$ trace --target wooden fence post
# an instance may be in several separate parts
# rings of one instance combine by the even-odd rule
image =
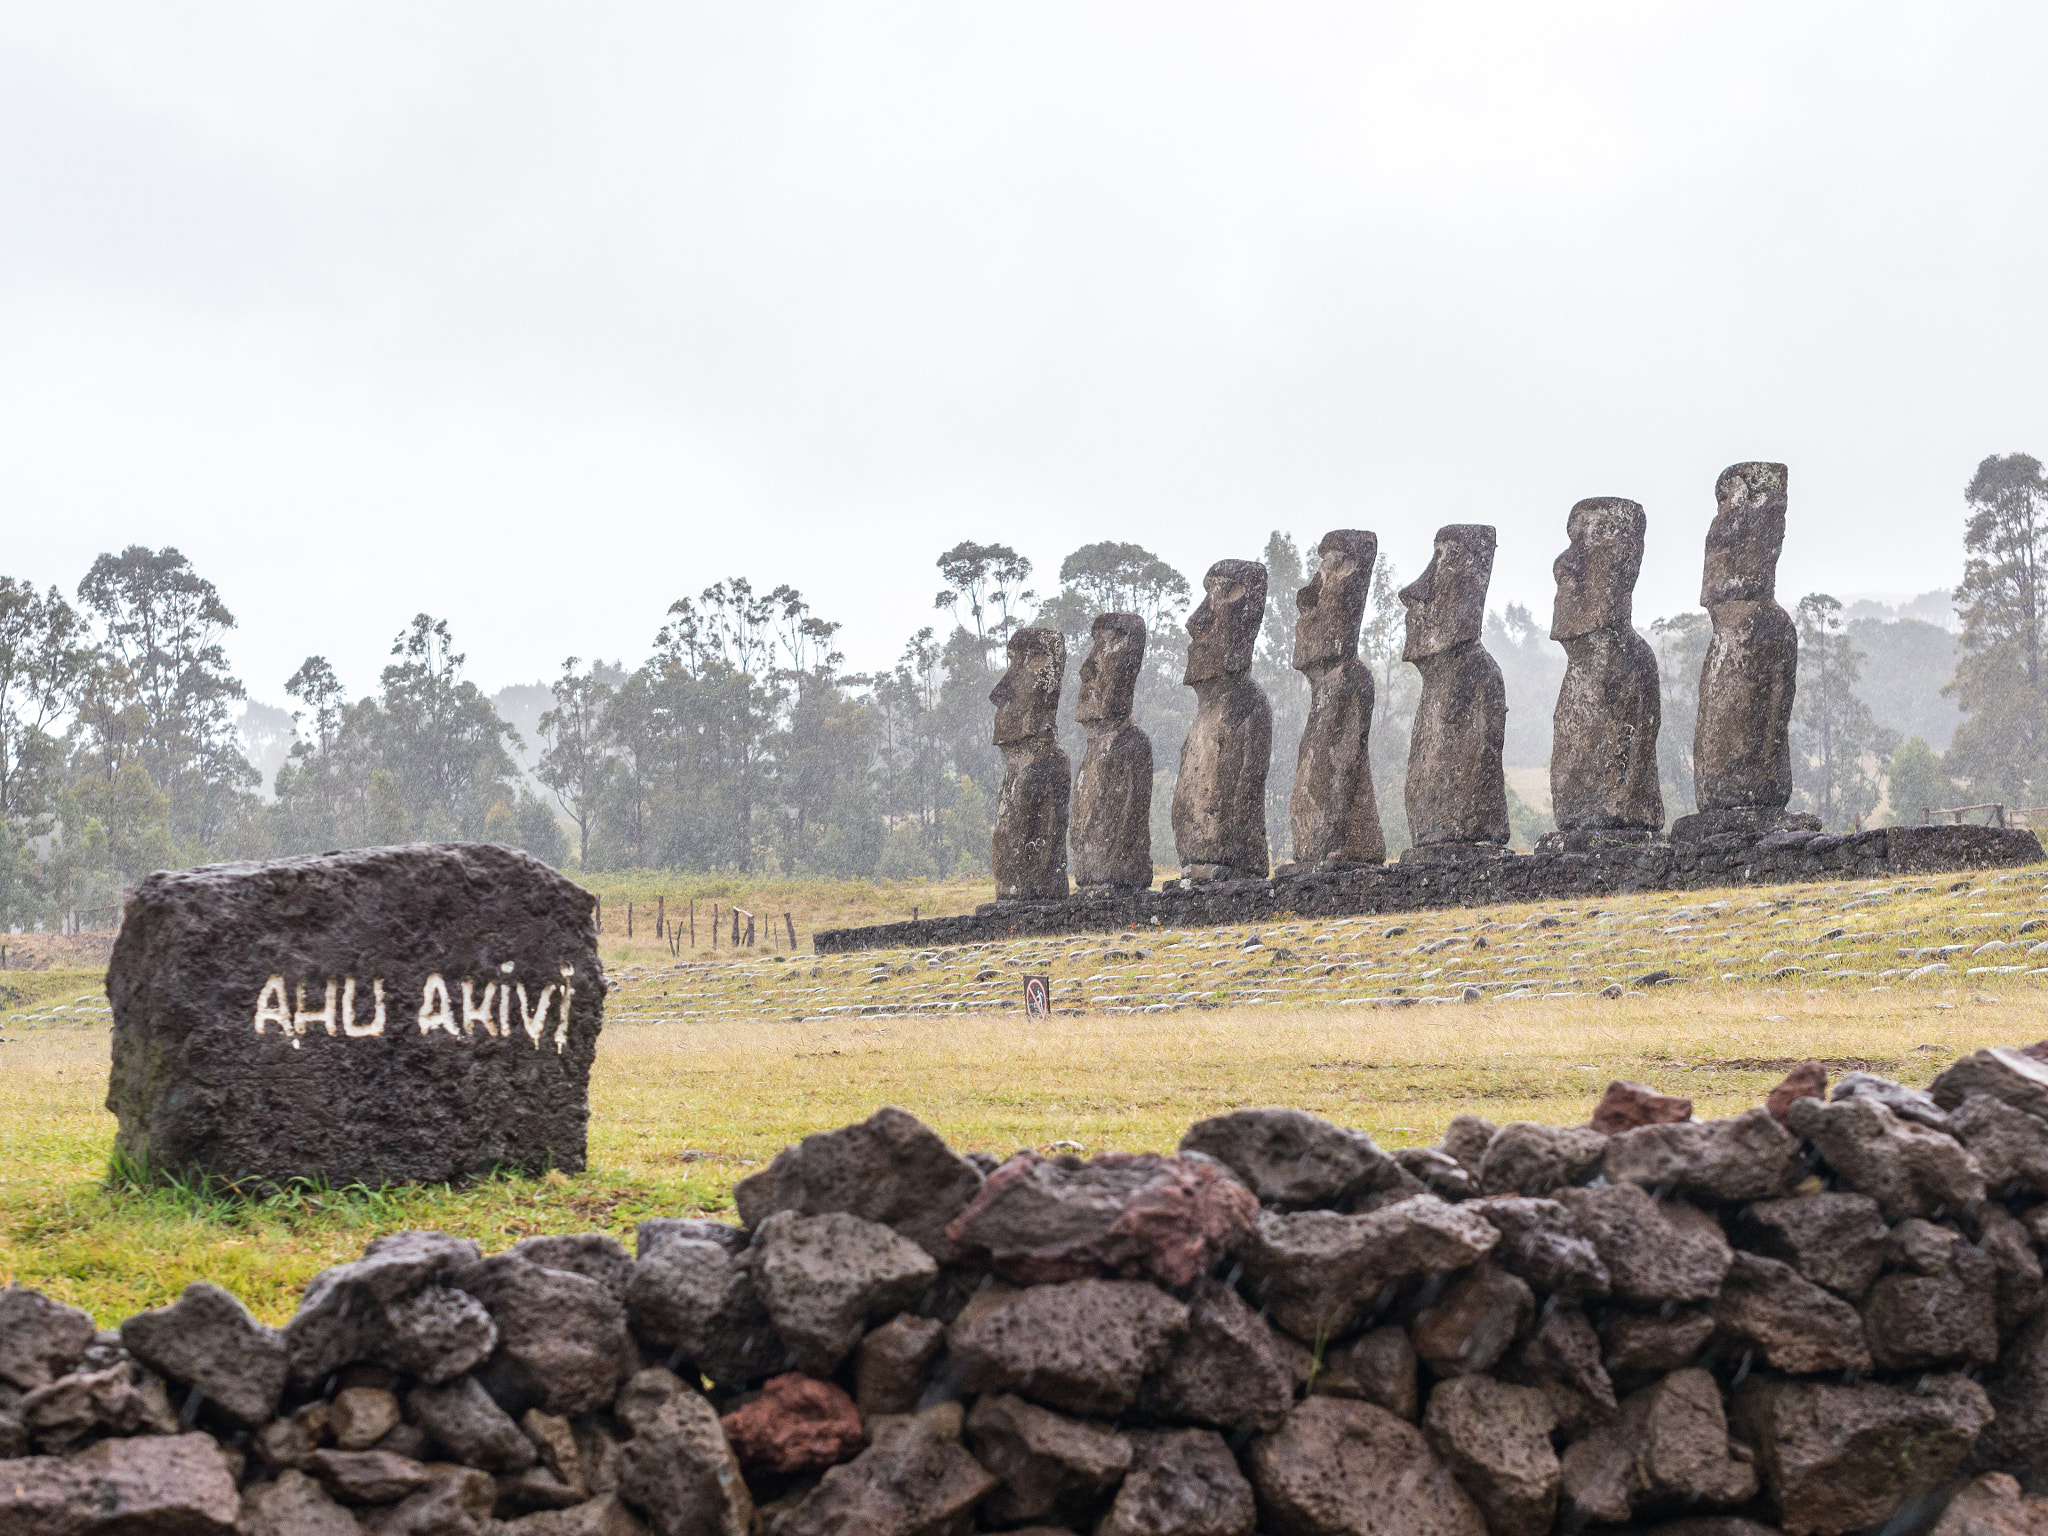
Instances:
[[[714,952],[717,947],[719,932],[719,911],[718,904],[714,902],[710,927],[711,939],[711,947]]]
[[[739,922],[740,910],[735,906],[731,911],[731,946],[737,948],[740,943],[740,929]]]
[[[694,914],[694,898],[691,897],[689,907],[689,937],[690,947],[694,950],[696,933]]]
[[[633,935],[633,910],[634,906],[633,902],[629,900],[627,915],[627,921],[626,936],[630,939]]]
[[[601,894],[595,896],[596,928],[598,933],[603,933],[602,899]]]
[[[788,934],[789,946],[793,952],[798,946],[792,916],[787,910],[784,915]]]
[[[657,896],[657,937],[664,937],[666,933],[665,926],[665,897]]]

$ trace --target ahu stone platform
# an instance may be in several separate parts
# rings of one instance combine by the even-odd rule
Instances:
[[[1141,926],[1194,927],[1265,921],[1284,915],[1332,916],[1518,903],[1653,891],[1875,878],[2018,866],[2048,858],[2031,831],[1971,826],[1910,826],[1837,835],[1787,829],[1760,838],[1730,833],[1694,842],[1606,842],[1578,851],[1437,856],[1327,873],[1194,884],[1170,880],[1163,890],[1113,896],[990,903],[970,914],[818,932],[813,943],[818,953],[985,942],[1022,936],[1117,931]]]

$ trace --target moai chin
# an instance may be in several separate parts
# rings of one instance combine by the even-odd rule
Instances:
[[[1751,461],[1724,469],[1716,484],[1717,510],[1706,539],[1702,597],[1714,630],[1701,673],[1694,745],[1695,795],[1699,812],[1674,824],[1673,837],[1689,840],[1729,830],[1763,831],[1789,824],[1817,826],[1817,820],[1784,812],[1792,790],[1789,724],[1795,692],[1798,644],[1795,622],[1775,600],[1775,573],[1785,531],[1788,471],[1784,464]]]
[[[1656,752],[1661,715],[1660,681],[1655,653],[1632,626],[1632,599],[1642,560],[1646,523],[1643,507],[1625,498],[1595,498],[1579,501],[1567,516],[1568,547],[1552,565],[1557,588],[1550,635],[1566,650],[1567,666],[1555,709],[1550,774],[1553,811],[1559,831],[1544,838],[1545,849],[1589,846],[1598,841],[1647,841],[1663,823],[1663,810]]]
[[[996,709],[993,742],[1003,753],[1005,768],[995,812],[991,860],[998,900],[1059,900],[1068,896],[1067,827],[1071,787],[1069,762],[1056,737],[1057,713],[1066,658],[1064,640],[1056,630],[1035,627],[1016,630],[1007,643],[1008,667],[989,697]]]
[[[1128,613],[1105,613],[1094,618],[1090,649],[1080,668],[1076,718],[1087,732],[1087,744],[1074,786],[1074,812],[1070,837],[1074,882],[1081,892],[1107,893],[1148,889],[1152,881],[1150,814],[1153,764],[1150,739],[1131,719],[1135,690],[1148,639],[1142,618]]]
[[[1358,641],[1377,555],[1377,535],[1365,530],[1337,530],[1326,534],[1318,547],[1319,565],[1310,582],[1296,593],[1298,616],[1292,665],[1309,679],[1311,698],[1289,803],[1292,852],[1301,869],[1339,868],[1384,863],[1385,847],[1370,766],[1369,736],[1376,696],[1371,669],[1358,658]]]
[[[1271,756],[1271,709],[1265,694],[1248,676],[1267,597],[1267,569],[1258,562],[1226,560],[1215,563],[1204,577],[1205,598],[1186,623],[1191,640],[1184,680],[1197,694],[1196,713],[1183,746],[1172,806],[1172,823],[1183,879],[1267,878],[1269,866],[1265,819],[1265,785]]]
[[[1488,525],[1447,525],[1437,531],[1431,561],[1420,577],[1399,594],[1407,613],[1403,658],[1419,667],[1421,683],[1405,783],[1405,804],[1416,855],[1494,852],[1510,837],[1502,756],[1507,711],[1501,669],[1479,642],[1496,539],[1495,530]]]

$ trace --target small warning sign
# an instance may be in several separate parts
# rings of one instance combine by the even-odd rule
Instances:
[[[1037,1020],[1049,1018],[1050,1013],[1050,996],[1049,977],[1033,976],[1025,979],[1024,999],[1027,1018]]]

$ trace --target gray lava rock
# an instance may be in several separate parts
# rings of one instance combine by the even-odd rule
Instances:
[[[1869,1382],[1852,1385],[1750,1378],[1737,1390],[1733,1405],[1737,1428],[1754,1447],[1767,1490],[1789,1536],[1830,1536],[1880,1524],[1956,1474],[1992,1416],[1991,1404],[1981,1387],[1957,1374],[1930,1378],[1917,1389]]]
[[[1179,1151],[1204,1153],[1231,1169],[1263,1204],[1288,1211],[1335,1206],[1374,1183],[1388,1159],[1365,1132],[1344,1127],[1299,1109],[1272,1108],[1234,1111],[1194,1123],[1180,1141]]]
[[[258,1322],[232,1293],[204,1281],[190,1283],[172,1305],[135,1314],[121,1325],[121,1342],[136,1359],[174,1381],[196,1386],[203,1395],[245,1425],[258,1425],[274,1415],[286,1381],[287,1365],[284,1341],[278,1331]]]
[[[1133,1405],[1143,1377],[1163,1366],[1188,1326],[1188,1307],[1144,1282],[1081,1280],[975,1299],[948,1330],[948,1350],[969,1392],[1012,1391],[1047,1406],[1083,1414],[1116,1415]]]
[[[1420,1415],[1419,1360],[1406,1330],[1394,1325],[1368,1330],[1353,1341],[1327,1348],[1319,1370],[1312,1370],[1308,1383],[1310,1391],[1368,1402],[1412,1423]]]
[[[1241,1427],[1264,1431],[1277,1427],[1293,1404],[1293,1378],[1270,1327],[1244,1302],[1235,1289],[1214,1279],[1199,1281],[1189,1299],[1188,1332],[1175,1347],[1165,1366],[1147,1381],[1140,1401],[1146,1412],[1156,1418],[1225,1429]]]
[[[280,1183],[307,1176],[342,1184],[461,1180],[500,1168],[581,1170],[585,1165],[588,1081],[606,991],[589,894],[524,852],[489,844],[420,844],[151,874],[130,896],[106,980],[115,1020],[108,1105],[119,1118],[118,1153],[161,1173],[189,1170],[235,1180]]]
[[[982,1173],[913,1116],[896,1107],[885,1107],[863,1122],[832,1132],[814,1134],[779,1152],[769,1167],[737,1183],[733,1199],[745,1226],[751,1230],[780,1210],[806,1215],[843,1212],[891,1227],[915,1241],[942,1264],[955,1256],[944,1230],[981,1188]]]
[[[353,1386],[339,1390],[328,1406],[328,1426],[339,1450],[363,1450],[378,1446],[388,1433],[399,1425],[402,1416],[395,1396],[384,1388]]]
[[[959,1405],[948,1403],[915,1415],[881,1417],[870,1426],[871,1445],[851,1462],[829,1469],[802,1503],[776,1523],[773,1536],[849,1536],[855,1532],[877,1536],[936,1536],[961,1529],[970,1511],[999,1486],[996,1480],[959,1443],[962,1416]]]
[[[1937,1130],[1949,1130],[1947,1115],[1929,1094],[1867,1072],[1851,1071],[1839,1079],[1827,1096],[1831,1102],[1860,1097],[1870,1098],[1885,1105],[1900,1119],[1921,1124]]]
[[[514,1519],[494,1522],[488,1529],[490,1536],[645,1536],[646,1527],[616,1494],[608,1492],[565,1509],[533,1513]]]
[[[318,1383],[346,1365],[377,1357],[389,1334],[389,1309],[480,1259],[476,1242],[430,1231],[404,1231],[371,1241],[362,1259],[323,1270],[308,1283],[298,1308],[282,1331],[292,1379],[304,1384]]]
[[[1450,1282],[1417,1314],[1409,1333],[1418,1356],[1439,1378],[1490,1370],[1528,1325],[1534,1313],[1534,1299],[1526,1283],[1484,1261]]]
[[[1464,1206],[1454,1206],[1426,1194],[1360,1216],[1315,1212],[1262,1214],[1239,1250],[1250,1297],[1269,1308],[1275,1323],[1305,1342],[1343,1336],[1358,1327],[1383,1287],[1413,1275],[1464,1268],[1488,1254],[1501,1240],[1493,1225]]]
[[[840,1212],[808,1217],[781,1212],[761,1223],[747,1257],[755,1284],[779,1337],[805,1373],[828,1378],[855,1346],[869,1323],[912,1306],[931,1291],[938,1277],[938,1266],[920,1246],[887,1227]]]
[[[665,1243],[676,1240],[710,1242],[734,1254],[744,1251],[750,1240],[750,1234],[746,1229],[713,1219],[656,1217],[643,1220],[636,1227],[635,1258],[645,1259]]]
[[[1995,1417],[1977,1442],[1973,1463],[1977,1470],[2006,1472],[2019,1476],[2038,1489],[2041,1467],[2048,1464],[2048,1310],[2032,1316],[2003,1350],[1998,1365],[1985,1382]]]
[[[1447,1152],[1435,1147],[1410,1147],[1396,1150],[1390,1154],[1396,1166],[1421,1186],[1422,1190],[1452,1201],[1469,1199],[1479,1194],[1478,1178]]]
[[[1107,1518],[1097,1527],[1098,1536],[1252,1536],[1257,1516],[1254,1494],[1224,1439],[1214,1431],[1192,1429],[1132,1434],[1133,1459]]]
[[[1479,1178],[1485,1153],[1499,1127],[1482,1116],[1463,1114],[1453,1118],[1447,1126],[1440,1144],[1442,1151],[1460,1164],[1475,1181]]]
[[[914,1411],[934,1363],[944,1345],[946,1324],[941,1320],[904,1313],[866,1334],[857,1345],[855,1371],[855,1402],[864,1419],[879,1414],[900,1414]]]
[[[1870,1351],[1880,1369],[1888,1371],[1928,1370],[1952,1366],[1994,1364],[1998,1355],[1997,1306],[1997,1273],[1992,1261],[1970,1243],[1955,1241],[1948,1273],[1939,1276],[1899,1273],[1885,1275],[1874,1284],[1864,1309]]]
[[[1569,1529],[1588,1523],[1629,1520],[1631,1513],[1670,1507],[1730,1507],[1748,1501],[1758,1489],[1757,1471],[1732,1448],[1722,1400],[1711,1375],[1702,1369],[1680,1369],[1625,1399],[1615,1422],[1598,1427],[1566,1449],[1562,1461],[1562,1500]]]
[[[1649,1315],[1610,1310],[1605,1320],[1607,1366],[1614,1373],[1665,1372],[1693,1365],[1717,1329],[1711,1316],[1688,1308],[1668,1308]]]
[[[191,1434],[104,1440],[70,1457],[42,1456],[7,1461],[0,1479],[0,1528],[13,1536],[186,1536],[236,1536],[240,1504],[231,1467],[211,1435]]]
[[[1741,1115],[1722,1119],[1644,1125],[1612,1137],[1605,1150],[1603,1170],[1610,1181],[1712,1202],[1732,1203],[1780,1195],[1805,1170],[1795,1167],[1796,1138],[1761,1107]]]
[[[2022,1497],[2018,1481],[2004,1474],[1993,1473],[1980,1476],[1964,1486],[1950,1502],[1930,1536],[2048,1536],[2048,1501]]]
[[[1788,1109],[1788,1123],[1793,1131],[1812,1142],[1845,1186],[1876,1199],[1888,1220],[1962,1212],[1986,1196],[1982,1172],[1960,1143],[1949,1135],[1898,1118],[1886,1106],[1867,1096],[1824,1104],[1812,1099],[1795,1100]]]
[[[1723,1334],[1736,1345],[1756,1348],[1771,1367],[1793,1374],[1870,1370],[1872,1350],[1865,1344],[1863,1319],[1849,1303],[1807,1280],[1788,1264],[1755,1254],[1738,1252],[1722,1283],[1721,1291],[1707,1309]]]
[[[371,1514],[368,1521],[368,1536],[467,1536],[491,1516],[497,1488],[490,1476],[475,1469],[444,1464],[429,1468],[427,1485],[402,1498],[394,1507]]]
[[[1515,1364],[1522,1377],[1558,1382],[1599,1409],[1610,1413],[1618,1406],[1613,1386],[1604,1364],[1600,1340],[1591,1322],[1580,1308],[1573,1305],[1547,1306],[1537,1326],[1518,1353]]]
[[[1738,1228],[1746,1248],[1791,1264],[1805,1278],[1855,1303],[1862,1300],[1881,1269],[1889,1233],[1877,1202],[1865,1195],[1843,1192],[1754,1202],[1742,1214]]]
[[[661,1349],[678,1350],[703,1374],[724,1385],[762,1379],[783,1369],[787,1352],[773,1330],[744,1254],[715,1243],[677,1238],[637,1260],[628,1284],[626,1306],[631,1328],[640,1341]]]
[[[2029,1112],[2015,1108],[1991,1094],[1978,1092],[1968,1096],[1949,1118],[1948,1129],[1966,1147],[1978,1163],[1988,1187],[1995,1191],[2048,1194],[2048,1122]]]
[[[2032,1246],[2025,1226],[2001,1207],[1988,1202],[1978,1213],[1979,1237],[1978,1246],[1993,1265],[1997,1278],[1997,1320],[2001,1338],[2011,1333],[2029,1318],[2040,1304],[2044,1286],[2043,1268]]]
[[[0,1379],[26,1390],[42,1386],[75,1369],[95,1339],[97,1330],[88,1312],[55,1301],[34,1290],[16,1284],[0,1289]]]
[[[103,1434],[132,1435],[141,1432],[171,1434],[180,1427],[170,1409],[162,1383],[125,1360],[100,1370],[75,1372],[25,1394],[17,1406],[18,1415],[35,1444],[46,1452],[64,1454]]]
[[[2016,1109],[2048,1119],[2048,1063],[2015,1048],[1993,1047],[1960,1058],[1936,1077],[1928,1092],[1938,1106],[1945,1110],[1955,1110],[1973,1093],[1985,1093]]]
[[[637,1361],[623,1305],[606,1287],[581,1275],[541,1267],[508,1253],[494,1256],[457,1273],[454,1283],[484,1303],[499,1332],[499,1348],[481,1374],[485,1388],[501,1401],[563,1414],[585,1413],[608,1402]]]
[[[412,1459],[380,1451],[345,1451],[324,1449],[311,1453],[306,1468],[323,1481],[339,1499],[348,1504],[375,1505],[393,1503],[425,1487],[433,1478],[425,1466]]]
[[[533,1466],[538,1457],[533,1443],[473,1378],[465,1377],[445,1386],[414,1388],[406,1400],[414,1420],[460,1462],[491,1472],[514,1473]]]
[[[469,1293],[437,1283],[383,1307],[384,1333],[377,1357],[398,1372],[430,1385],[445,1383],[485,1363],[498,1345],[498,1330],[486,1307]]]
[[[656,1369],[637,1372],[620,1389],[612,1412],[632,1433],[619,1450],[616,1492],[644,1516],[658,1536],[750,1536],[756,1520],[752,1499],[711,1404],[669,1371]]]
[[[1128,1278],[1149,1276],[1174,1289],[1189,1285],[1234,1248],[1259,1212],[1255,1198],[1220,1165],[1206,1156],[1106,1153],[1089,1160],[1045,1158],[1021,1151],[988,1176],[972,1202],[946,1229],[946,1235],[966,1261],[1025,1284],[1100,1276]]]
[[[1429,1442],[1483,1513],[1490,1536],[1547,1536],[1555,1515],[1562,1470],[1549,1438],[1557,1421],[1541,1390],[1509,1385],[1484,1376],[1468,1375],[1441,1384],[1431,1395],[1423,1427]]]
[[[965,1419],[966,1440],[977,1461],[1003,1484],[982,1506],[985,1518],[1007,1525],[1044,1519],[1079,1525],[1131,1468],[1131,1440],[1105,1426],[1057,1414],[1009,1394],[982,1395]]]
[[[1527,1122],[1514,1122],[1501,1127],[1488,1143],[1478,1174],[1483,1194],[1547,1196],[1558,1190],[1575,1184],[1599,1171],[1609,1138],[1587,1127],[1560,1127]]]
[[[361,1536],[361,1526],[353,1513],[335,1501],[316,1480],[297,1470],[287,1469],[277,1479],[252,1485],[242,1496],[240,1520],[243,1536]]]
[[[1245,1454],[1245,1467],[1255,1488],[1264,1525],[1277,1536],[1375,1536],[1379,1531],[1407,1536],[1488,1536],[1481,1512],[1414,1426],[1371,1404],[1327,1396],[1311,1396],[1298,1405],[1280,1429],[1253,1441]]]
[[[1538,1291],[1586,1299],[1596,1299],[1608,1295],[1611,1278],[1594,1245],[1579,1231],[1575,1218],[1566,1207],[1553,1199],[1505,1196],[1474,1201],[1469,1208],[1483,1216],[1501,1233],[1501,1241],[1491,1254],[1495,1265],[1521,1278]]]
[[[1559,1195],[1609,1270],[1613,1296],[1631,1302],[1696,1301],[1714,1296],[1733,1258],[1719,1225],[1704,1213],[1681,1202],[1658,1202],[1636,1185],[1564,1190]]]
[[[515,1244],[510,1252],[542,1267],[580,1274],[601,1284],[623,1301],[633,1262],[617,1239],[606,1233],[554,1234],[528,1237]]]

